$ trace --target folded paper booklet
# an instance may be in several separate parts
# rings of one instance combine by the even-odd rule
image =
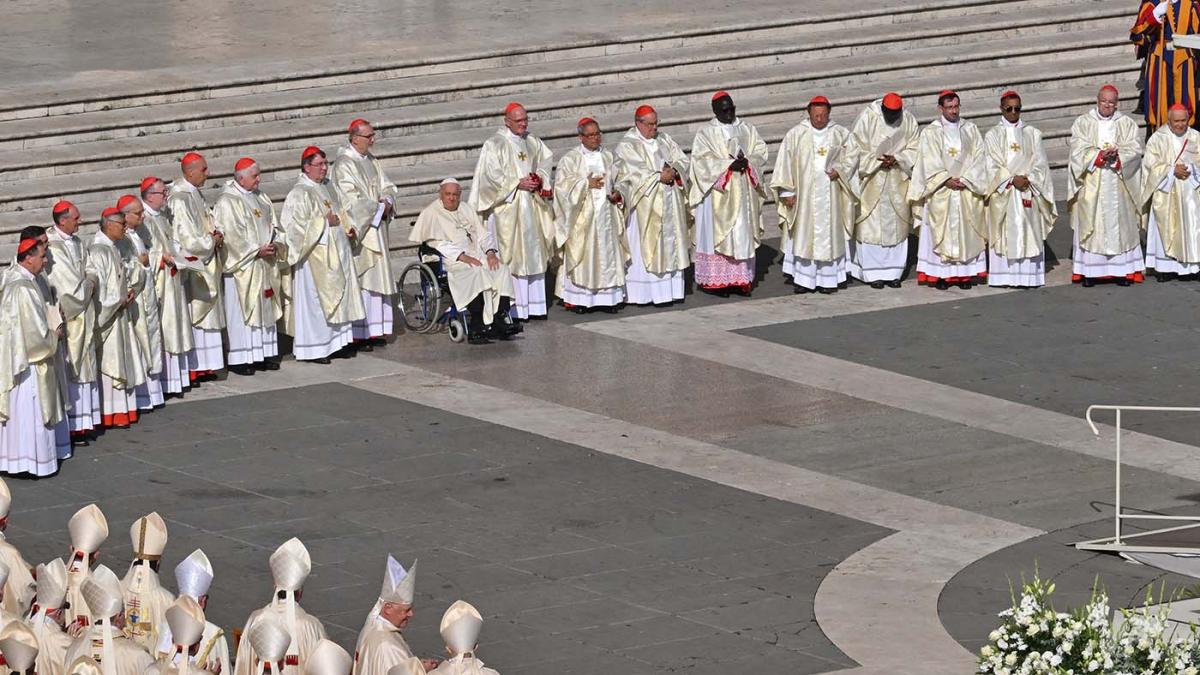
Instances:
[[[385,209],[387,204],[386,201],[380,202],[372,220],[371,225],[375,227],[379,226],[382,220]]]

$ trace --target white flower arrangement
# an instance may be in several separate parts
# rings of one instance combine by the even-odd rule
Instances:
[[[1168,620],[1170,603],[1154,605],[1152,592],[1148,592],[1146,605],[1138,609],[1121,610],[1121,621],[1114,626],[1107,596],[1103,591],[1094,590],[1089,604],[1071,613],[1057,612],[1049,602],[1056,586],[1035,576],[1033,581],[1024,584],[1019,599],[1014,594],[1012,607],[1001,612],[1002,624],[989,634],[989,643],[980,650],[978,672],[999,675],[1200,675],[1200,633],[1194,625],[1181,636],[1173,633]]]

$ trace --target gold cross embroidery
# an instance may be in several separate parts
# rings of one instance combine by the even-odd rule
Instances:
[[[1020,151],[1021,147],[1018,143],[1015,142],[1010,145],[1010,149],[1012,152],[1016,152]]]
[[[828,150],[825,146],[821,146],[816,151],[818,155],[823,157],[827,155]]]
[[[331,206],[331,204],[329,200],[324,200],[324,205],[326,208],[330,208]]]
[[[253,213],[256,218],[261,217],[262,217],[262,213],[259,209],[255,209],[254,208]]]
[[[521,151],[518,155],[518,159],[523,162],[527,160],[527,156],[525,152]]]
[[[959,149],[951,147],[947,149],[947,154],[948,154],[952,157],[956,157],[959,153]]]

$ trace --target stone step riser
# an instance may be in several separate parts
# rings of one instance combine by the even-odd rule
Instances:
[[[726,44],[732,39],[751,41],[793,36],[802,39],[828,36],[831,28],[842,28],[848,17],[828,16],[819,19],[783,22],[779,25],[735,28],[729,31],[715,30],[687,35],[656,36],[622,42],[604,42],[575,46],[552,46],[530,49],[522,53],[495,54],[433,60],[422,63],[403,63],[392,67],[350,68],[329,74],[275,78],[244,83],[211,83],[205,86],[172,88],[168,91],[117,96],[91,94],[77,100],[66,99],[52,104],[12,102],[0,109],[0,120],[21,119],[146,106],[168,102],[189,101],[344,84],[350,84],[430,74],[446,74],[499,66],[553,63],[568,59],[643,52],[687,46]],[[884,25],[913,25],[934,19],[977,16],[997,11],[1027,10],[1035,13],[1038,9],[1059,7],[1063,4],[1037,0],[1017,2],[983,2],[949,4],[933,9],[911,8],[897,12],[877,12],[851,19],[856,28]]]
[[[860,44],[843,47],[758,55],[732,60],[708,61],[663,67],[652,65],[643,70],[625,70],[582,76],[549,74],[537,83],[541,90],[551,87],[567,89],[600,85],[640,82],[792,64],[799,66],[815,58],[845,57],[850,59],[894,51],[899,48],[909,50],[933,46],[950,47],[997,39],[1024,41],[1103,27],[1118,28],[1112,19],[1095,19],[1071,23],[1065,28],[1045,24],[977,34],[949,35],[914,41]],[[294,119],[317,115],[362,113],[404,105],[455,101],[490,96],[519,95],[528,91],[530,85],[501,79],[489,86],[473,87],[468,90],[450,88],[416,95],[378,96],[355,98],[335,103],[305,104],[302,91],[297,91],[296,104],[272,110],[254,110],[247,113],[187,120],[94,129],[86,132],[6,139],[0,142],[0,150],[31,148],[168,133]],[[1125,47],[1124,43],[1114,40],[1109,49],[1097,54],[1098,59]],[[1024,65],[1025,61],[1013,61],[1014,66]]]

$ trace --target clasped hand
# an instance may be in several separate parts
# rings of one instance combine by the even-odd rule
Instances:
[[[536,190],[540,187],[541,181],[537,178],[535,174],[531,174],[522,178],[518,183],[518,189],[525,191],[532,192]]]
[[[1175,178],[1180,179],[1184,179],[1188,178],[1191,174],[1190,170],[1185,164],[1177,163],[1174,168],[1174,174]]]
[[[276,252],[276,248],[274,243],[269,243],[260,247],[258,251],[258,258],[264,258],[273,257]]]
[[[1024,192],[1028,190],[1030,186],[1030,180],[1025,176],[1020,175],[1012,177],[1012,186],[1022,192]]]

